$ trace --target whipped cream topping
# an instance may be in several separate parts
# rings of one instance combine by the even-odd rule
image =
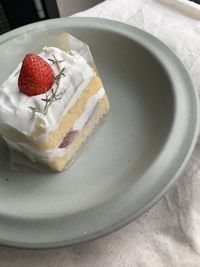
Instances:
[[[65,68],[65,76],[62,76],[59,87],[58,92],[62,92],[64,93],[61,99],[54,102],[50,106],[46,115],[39,113],[34,113],[29,107],[39,106],[41,110],[43,110],[45,103],[40,99],[45,98],[46,93],[30,97],[20,92],[18,86],[18,78],[21,66],[21,62],[16,69],[4,83],[0,88],[0,124],[4,124],[7,126],[11,126],[17,130],[27,135],[34,131],[36,125],[39,121],[41,127],[43,127],[44,131],[40,140],[38,138],[38,141],[46,140],[50,132],[57,128],[60,121],[67,111],[72,107],[94,75],[94,71],[88,64],[84,58],[80,56],[80,54],[75,51],[71,51],[69,54],[57,48],[53,47],[45,47],[39,55],[41,57],[51,65],[55,77],[58,73],[58,70],[55,64],[49,61],[48,58],[52,58],[53,54],[60,62],[60,69]],[[53,87],[55,87],[54,83]]]
[[[34,157],[38,157],[50,161],[56,158],[64,156],[68,147],[69,146],[67,146],[63,148],[59,148],[59,144],[55,149],[43,151],[35,149],[30,145],[26,143],[17,142],[13,142],[13,141],[7,138],[4,138],[8,145],[13,148],[22,152],[27,155],[30,159],[34,159]],[[82,129],[88,121],[92,115],[97,105],[99,100],[103,98],[105,92],[104,88],[101,88],[97,93],[93,95],[88,99],[84,113],[76,120],[73,126],[73,131],[78,131]]]

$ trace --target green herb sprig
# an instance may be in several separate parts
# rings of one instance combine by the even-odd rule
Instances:
[[[46,94],[44,99],[43,97],[41,100],[45,102],[45,105],[43,109],[41,110],[42,109],[38,106],[34,106],[36,107],[29,106],[30,109],[35,113],[42,113],[43,115],[47,115],[49,107],[50,107],[52,103],[61,99],[65,92],[64,91],[60,92],[58,92],[59,87],[62,76],[66,76],[64,72],[65,70],[65,68],[60,69],[60,63],[64,61],[62,60],[58,60],[53,54],[52,59],[48,58],[49,61],[53,63],[53,65],[55,64],[58,70],[58,73],[54,78],[56,86],[56,88],[52,88],[50,94]]]

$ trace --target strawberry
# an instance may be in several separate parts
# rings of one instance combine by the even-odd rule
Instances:
[[[18,81],[19,90],[23,93],[29,96],[39,95],[44,93],[50,89],[53,83],[54,79],[53,71],[49,64],[43,59],[39,56],[35,54],[31,53],[28,53],[23,60],[22,65],[19,76]]]
[[[59,148],[64,148],[68,146],[73,140],[77,131],[70,131],[70,133],[69,131],[65,137],[64,137],[62,142],[59,146]]]

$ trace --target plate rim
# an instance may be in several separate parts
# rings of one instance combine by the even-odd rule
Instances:
[[[119,221],[103,230],[90,234],[83,236],[78,239],[73,240],[68,244],[66,239],[65,242],[59,242],[41,243],[35,244],[29,243],[15,242],[7,240],[0,239],[0,244],[11,247],[35,249],[39,249],[56,248],[81,243],[92,240],[102,237],[119,229],[130,223],[149,209],[160,200],[160,199],[169,189],[175,181],[180,175],[184,169],[191,156],[195,146],[198,137],[199,129],[199,100],[197,91],[193,84],[189,74],[183,64],[173,51],[159,40],[150,34],[143,31],[133,26],[124,23],[106,19],[98,18],[76,17],[72,17],[68,18],[63,18],[53,19],[45,21],[33,23],[19,28],[11,31],[0,36],[0,44],[7,40],[12,38],[22,33],[34,31],[36,26],[38,29],[41,25],[45,25],[50,28],[56,24],[58,25],[53,28],[59,28],[63,26],[73,26],[79,28],[84,28],[88,25],[92,28],[97,28],[107,30],[111,30],[115,29],[115,32],[122,34],[122,30],[125,36],[128,36],[135,41],[135,34],[146,36],[166,49],[174,56],[176,62],[184,69],[191,86],[190,90],[193,95],[195,102],[196,109],[195,118],[195,124],[191,141],[190,146],[181,164],[177,170],[176,174],[172,177],[159,193],[148,203],[141,209],[138,212],[124,217],[123,220]],[[148,44],[143,44],[144,47],[150,51]],[[159,52],[153,55],[158,56],[159,60]],[[151,51],[152,53],[155,51]]]

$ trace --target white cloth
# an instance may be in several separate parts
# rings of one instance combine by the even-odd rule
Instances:
[[[160,200],[152,209],[129,225],[118,231],[110,235],[99,240],[69,248],[65,248],[56,250],[36,251],[29,251],[4,248],[0,247],[0,266],[18,266],[22,267],[37,266],[56,266],[63,267],[80,266],[99,267],[97,266],[122,267],[147,267],[151,266],[156,267],[200,267],[200,141],[199,139],[191,160],[184,172],[163,199]],[[114,0],[108,0],[87,11],[77,14],[79,16],[92,16],[112,19],[124,22],[142,29],[152,34],[161,40],[171,48],[179,57],[182,60],[189,71],[195,85],[200,93],[200,6],[186,0]]]

